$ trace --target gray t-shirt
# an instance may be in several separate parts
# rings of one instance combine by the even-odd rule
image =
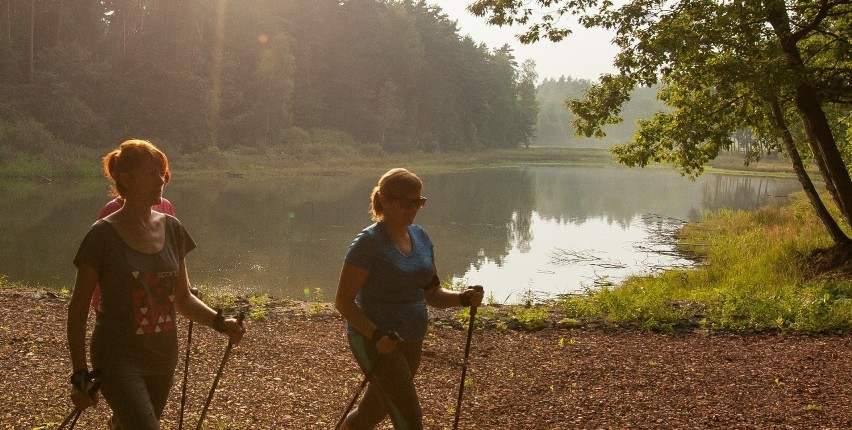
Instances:
[[[167,374],[173,373],[178,357],[177,337],[175,321],[174,290],[179,274],[179,263],[196,245],[179,221],[173,217],[166,214],[165,239],[164,247],[158,252],[149,254],[136,251],[128,246],[109,222],[102,220],[95,222],[83,240],[74,260],[75,267],[85,264],[98,271],[101,297],[91,344],[92,367],[119,366],[150,375]]]
[[[428,285],[433,276],[434,251],[432,242],[425,230],[420,225],[409,225],[408,230],[413,246],[410,255],[402,255],[385,232],[383,224],[379,222],[368,227],[360,232],[352,242],[345,258],[345,262],[369,271],[368,277],[356,295],[356,303],[369,319],[381,329],[395,331],[406,341],[413,342],[422,341],[426,334],[428,323],[428,313],[425,300],[424,286]],[[355,334],[355,329],[349,325],[349,332]]]

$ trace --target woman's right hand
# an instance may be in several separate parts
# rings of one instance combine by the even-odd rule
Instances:
[[[376,342],[376,347],[379,354],[386,354],[391,352],[395,350],[398,343],[403,340],[394,332],[387,332],[380,337]]]
[[[91,396],[83,392],[76,389],[72,389],[70,396],[72,402],[76,408],[82,411],[90,407],[97,406],[99,395],[97,391],[92,394]]]

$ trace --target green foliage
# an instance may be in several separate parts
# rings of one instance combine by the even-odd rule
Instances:
[[[31,118],[17,118],[9,120],[0,119],[0,177],[39,177],[48,178],[56,176],[92,176],[100,173],[98,164],[84,163],[79,161],[93,156],[92,152],[84,148],[75,147],[62,143],[41,123]]]
[[[236,311],[237,307],[236,297],[231,294],[214,292],[205,286],[198,287],[200,288],[202,300],[210,307],[216,309],[221,309],[225,312],[232,312]]]
[[[520,8],[520,2],[496,0],[476,0],[468,9],[496,25],[522,24],[527,28],[518,39],[533,42],[543,38],[558,41],[571,34],[571,28],[561,27],[562,23],[576,20],[585,27],[603,27],[616,33],[613,42],[621,49],[614,61],[618,74],[605,75],[580,98],[567,102],[575,116],[574,125],[582,136],[604,137],[604,126],[620,123],[620,115],[634,88],[662,84],[660,98],[671,108],[641,122],[631,141],[612,148],[620,163],[641,167],[653,163],[670,163],[690,178],[702,173],[704,164],[734,145],[734,136],[749,130],[747,146],[749,159],[760,153],[779,150],[779,138],[792,128],[793,144],[783,149],[818,158],[817,166],[829,186],[847,224],[852,218],[852,183],[849,172],[848,102],[852,97],[848,76],[851,69],[848,31],[852,10],[843,2],[793,2],[778,0],[744,2],[631,0],[618,5],[602,0],[539,0]],[[792,127],[783,124],[793,122],[793,112],[803,123]],[[837,243],[848,242],[848,238],[834,238]]]
[[[31,118],[21,118],[12,120],[4,120],[0,119],[0,147],[3,151],[5,156],[8,156],[15,152],[21,152],[33,155],[41,155],[58,145],[58,141],[43,124]]]
[[[823,410],[822,406],[821,406],[817,404],[808,404],[804,406],[804,410],[810,412],[822,412]]]
[[[308,310],[311,314],[315,315],[320,314],[326,309],[325,304],[325,297],[322,288],[317,287],[312,290],[309,288],[305,288],[303,292],[306,302],[310,303]]]
[[[538,306],[531,306],[515,305],[510,308],[509,314],[513,321],[517,323],[522,330],[533,331],[540,330],[549,326],[550,324],[549,317],[550,317],[548,309],[546,307]]]
[[[494,310],[488,307],[479,307],[477,310],[477,316],[474,322],[474,329],[477,331],[485,327],[484,320],[492,320],[496,318]],[[458,325],[464,327],[468,327],[470,322],[470,307],[466,307],[457,312],[456,311],[454,318]]]
[[[13,139],[13,147],[34,156],[33,149],[63,152],[67,145],[96,149],[97,158],[126,138],[146,138],[165,148],[171,157],[188,154],[190,162],[219,169],[229,169],[229,153],[242,153],[277,161],[316,161],[373,157],[387,153],[407,153],[517,147],[530,142],[537,113],[534,63],[519,67],[509,47],[488,47],[461,36],[456,26],[438,7],[416,2],[297,0],[284,2],[264,0],[229,9],[223,17],[210,2],[168,3],[152,8],[143,2],[114,7],[109,1],[75,6],[75,14],[64,13],[60,33],[55,20],[62,3],[44,3],[35,17],[35,62],[29,63],[27,25],[14,25],[10,30],[11,44],[0,45],[0,84],[0,121],[11,123],[23,121],[24,139]],[[55,173],[80,174],[76,160],[95,165],[89,153],[75,152],[48,159],[13,158],[6,149],[0,149],[0,165],[17,164],[24,167],[6,167],[8,174],[38,176],[46,174],[40,164],[60,163]],[[9,4],[10,19],[26,22],[30,13],[24,4]]]
[[[249,297],[248,301],[251,306],[251,309],[249,313],[249,318],[253,320],[261,320],[266,319],[266,308],[270,302],[270,297],[266,294],[262,294],[260,295],[254,295]]]
[[[812,332],[852,332],[852,282],[845,280],[813,279],[799,261],[812,250],[832,246],[831,241],[801,195],[797,195],[792,203],[778,208],[765,208],[754,212],[722,211],[707,215],[704,221],[686,226],[681,234],[682,246],[691,247],[703,255],[704,260],[697,269],[669,271],[659,276],[630,278],[622,285],[593,292],[587,297],[573,297],[559,302],[556,306],[570,317],[628,324],[654,330],[665,330],[687,327],[742,331],[789,330]]]

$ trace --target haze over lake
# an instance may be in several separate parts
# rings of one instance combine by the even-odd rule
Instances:
[[[689,264],[660,243],[659,234],[682,221],[698,220],[704,210],[748,209],[785,202],[789,193],[800,190],[796,180],[707,174],[692,182],[669,170],[610,167],[530,167],[476,170],[422,176],[428,202],[416,220],[428,230],[435,245],[436,261],[441,279],[484,285],[493,301],[518,302],[528,298],[580,293],[598,283],[616,282],[628,275],[665,267]],[[306,290],[332,300],[344,254],[354,236],[369,223],[369,193],[378,177],[336,175],[254,179],[225,177],[203,180],[184,179],[178,173],[163,194],[173,202],[178,216],[199,245],[187,258],[191,282],[248,293],[267,293],[279,297],[303,298]],[[106,199],[106,180],[100,179],[73,184],[7,183],[1,186],[5,197],[0,208],[5,227],[1,239],[0,272],[11,280],[57,288],[73,286],[74,268],[71,262],[81,239]]]

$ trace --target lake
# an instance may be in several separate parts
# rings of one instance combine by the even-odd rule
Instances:
[[[416,219],[432,236],[440,278],[485,286],[491,301],[509,303],[584,292],[599,285],[615,283],[629,275],[688,265],[688,261],[674,254],[665,236],[684,221],[698,220],[703,212],[726,208],[746,210],[787,201],[787,194],[801,189],[796,180],[708,174],[691,181],[670,170],[612,167],[528,167],[473,170],[422,176],[428,203]],[[190,278],[194,283],[241,293],[267,293],[279,297],[304,298],[306,290],[315,298],[333,299],[342,259],[353,237],[369,223],[369,193],[378,176],[337,175],[255,179],[226,177],[201,180],[181,178],[178,172],[164,194],[175,206],[177,214],[199,246],[187,256]],[[71,262],[81,239],[106,199],[106,179],[71,182],[5,181],[0,187],[4,196],[0,205],[0,219],[5,227],[0,237],[0,272],[10,280],[56,288],[73,286],[74,268]]]

